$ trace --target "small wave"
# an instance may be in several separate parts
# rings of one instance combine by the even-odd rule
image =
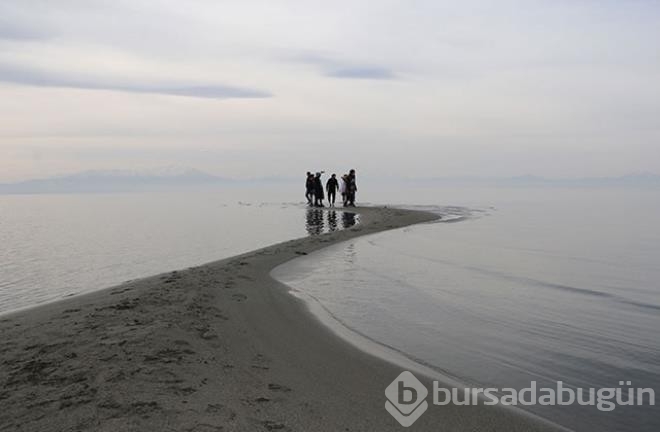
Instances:
[[[467,216],[448,216],[450,217],[445,217],[436,222],[441,223],[452,223],[461,222],[469,219],[469,217]]]
[[[645,309],[650,309],[655,312],[656,311],[660,310],[660,305],[639,302],[626,299],[622,298],[618,299],[623,303]]]
[[[477,218],[489,214],[487,210],[483,209],[454,206],[424,205],[396,205],[393,207],[404,209],[430,212],[441,217],[439,219],[430,223],[455,223]]]
[[[404,253],[398,251],[399,254],[414,258],[454,267],[459,267],[463,269],[508,281],[545,288],[563,291],[586,296],[597,297],[639,308],[647,312],[651,312],[655,313],[660,309],[660,305],[632,300],[623,296],[602,291],[595,289],[579,287],[562,284],[516,275],[495,270],[472,266],[461,265],[447,260],[434,259],[424,255],[420,255],[412,253]],[[371,243],[375,246],[383,247],[382,246]]]
[[[583,295],[602,298],[643,309],[655,311],[660,310],[660,305],[635,301],[619,295],[593,289],[572,286],[544,281],[537,279],[506,274],[505,273],[473,267],[465,267],[471,270],[492,275],[504,279],[526,284],[538,286]]]
[[[566,285],[547,282],[541,281],[536,279],[528,278],[518,278],[523,281],[527,281],[533,284],[539,285],[560,290],[567,291],[580,294],[601,297],[606,297],[615,298],[616,296],[608,293],[591,289],[575,287]]]
[[[606,298],[613,301],[639,308],[652,310],[653,312],[660,310],[660,305],[647,303],[631,300],[625,297],[618,295],[586,288],[582,288],[547,282],[536,280],[537,279],[523,278],[534,284],[546,287],[575,293],[585,295]]]

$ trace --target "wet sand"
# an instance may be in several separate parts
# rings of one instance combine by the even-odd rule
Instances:
[[[365,431],[404,430],[385,410],[384,388],[404,369],[356,348],[319,323],[303,302],[288,293],[287,287],[272,279],[269,272],[279,264],[331,244],[357,236],[429,221],[437,217],[429,213],[383,208],[358,208],[360,224],[346,230],[289,241],[221,261],[125,283],[121,285],[0,317],[0,431]],[[549,426],[531,417],[497,407],[432,406],[409,430],[478,431],[515,431],[554,430]],[[421,377],[429,389],[429,380]]]

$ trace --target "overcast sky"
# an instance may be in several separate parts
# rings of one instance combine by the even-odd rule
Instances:
[[[502,176],[532,174],[555,177],[605,176],[660,171],[660,0],[387,1],[274,1],[0,0],[0,182],[94,169],[155,167],[176,164],[227,176],[297,175],[308,170],[357,168],[363,176]]]

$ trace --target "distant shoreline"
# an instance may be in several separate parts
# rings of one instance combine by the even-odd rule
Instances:
[[[18,181],[0,181],[0,195],[74,194],[79,193],[125,193],[182,190],[198,190],[202,188],[265,187],[282,184],[287,186],[300,185],[300,178],[279,176],[246,178],[235,178],[215,175],[193,168],[162,167],[158,169],[137,171],[124,169],[83,171],[64,175],[29,179]],[[370,178],[374,182],[415,188],[432,186],[469,187],[505,187],[518,188],[522,187],[557,188],[629,188],[654,189],[660,188],[660,174],[650,173],[639,173],[618,176],[600,177],[571,177],[565,178],[545,177],[531,174],[498,177],[476,176],[419,177],[394,177]]]
[[[376,207],[355,209],[362,223],[346,230],[292,240],[216,262],[146,278],[1,316],[0,421],[0,430],[34,431],[85,430],[103,431],[130,430],[150,431],[177,430],[213,431],[226,430],[328,430],[401,430],[399,424],[384,410],[384,389],[403,369],[356,348],[332,332],[310,313],[305,303],[288,293],[288,288],[270,277],[270,271],[277,265],[326,246],[358,236],[434,220],[438,216],[425,212]],[[431,408],[412,428],[418,430],[554,430],[537,419],[498,407],[448,406]]]

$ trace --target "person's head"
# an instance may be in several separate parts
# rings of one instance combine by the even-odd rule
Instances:
[[[333,179],[336,178],[336,174],[333,173],[331,176]]]
[[[320,178],[321,177],[321,173],[319,172],[317,172],[316,175],[317,178]]]
[[[349,172],[350,175],[355,175],[355,169],[351,169]]]

